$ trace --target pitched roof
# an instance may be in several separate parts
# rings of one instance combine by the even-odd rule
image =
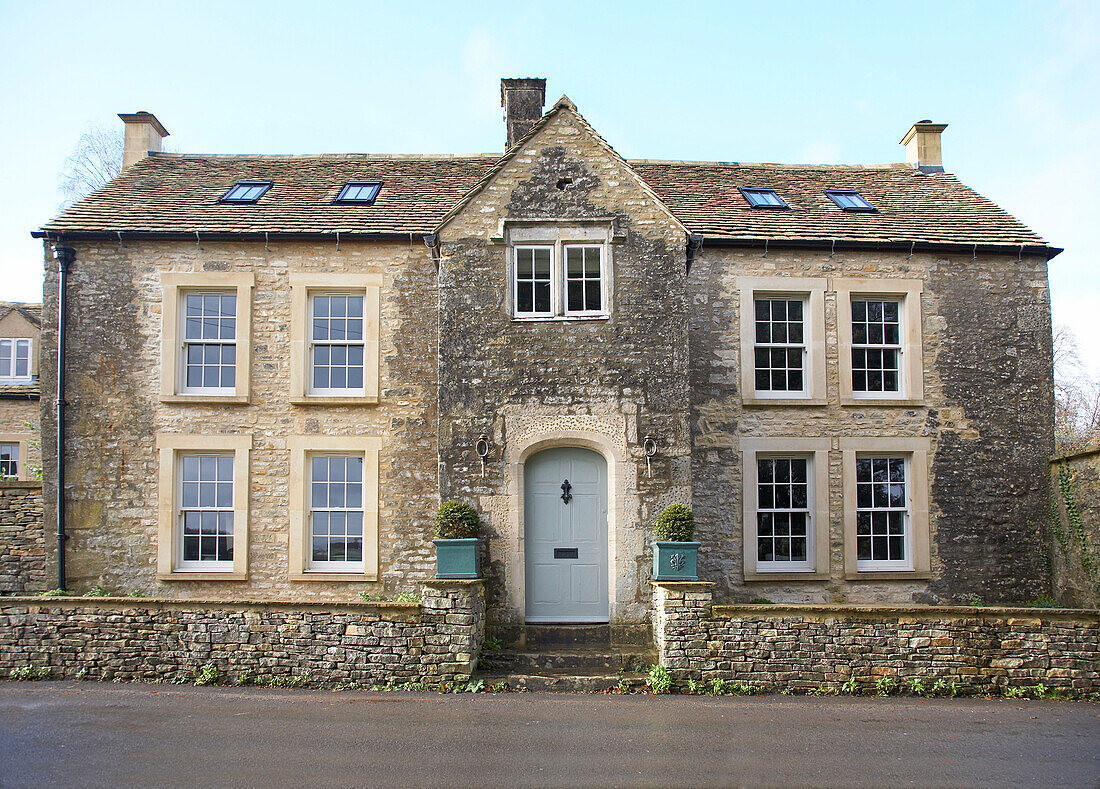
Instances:
[[[40,399],[40,384],[37,380],[27,384],[8,384],[0,385],[0,400],[29,400]]]
[[[157,154],[141,160],[111,182],[42,226],[36,235],[52,233],[250,234],[427,234],[503,160],[499,154],[459,156],[398,156],[355,154],[298,156]],[[949,174],[925,174],[905,164],[876,166],[834,166],[628,160],[630,166],[690,232],[717,240],[831,241],[1002,245],[1006,247],[1047,246],[1037,234]],[[384,184],[373,206],[332,203],[344,183],[351,180],[380,180]],[[237,180],[271,180],[274,186],[255,204],[229,205],[217,202]],[[872,213],[845,213],[823,193],[836,188],[859,190],[879,211]],[[738,187],[774,188],[791,208],[786,210],[752,209],[741,195]]]
[[[41,328],[41,313],[42,307],[41,303],[8,302],[0,301],[0,319],[5,318],[11,311],[18,311],[24,318],[37,327]]]

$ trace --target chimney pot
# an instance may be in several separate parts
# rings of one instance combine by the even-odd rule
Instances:
[[[902,138],[900,144],[906,146],[906,158],[908,162],[924,173],[940,173],[944,172],[942,161],[941,134],[948,124],[937,124],[927,119],[914,123]]]
[[[501,105],[504,109],[507,136],[506,143],[506,151],[514,146],[542,116],[545,102],[545,92],[546,80],[542,78],[503,78],[501,82]]]
[[[170,136],[168,132],[152,113],[145,111],[140,111],[135,113],[121,113],[117,116],[125,123],[124,151],[122,167],[123,172],[133,164],[148,156],[149,152],[160,152],[162,148],[162,137]]]

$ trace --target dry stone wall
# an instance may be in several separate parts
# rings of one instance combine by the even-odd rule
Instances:
[[[46,570],[46,544],[42,524],[42,484],[37,482],[0,481],[0,595],[16,595],[45,590],[49,582]]]
[[[1053,403],[1050,313],[1045,260],[1036,257],[905,254],[890,252],[733,249],[707,246],[694,263],[688,281],[691,310],[692,479],[701,577],[716,582],[715,599],[726,602],[763,598],[790,603],[848,602],[905,603],[967,602],[975,595],[987,602],[1027,603],[1048,591],[1043,525],[1047,506],[1047,459],[1053,450]],[[931,579],[886,581],[846,576],[843,555],[842,438],[929,438],[930,442],[930,533]],[[829,579],[823,580],[744,581],[741,440],[745,438],[829,438]],[[787,407],[741,406],[740,277],[819,278],[825,285],[826,405]],[[924,400],[920,405],[854,406],[840,404],[839,321],[844,319],[835,288],[836,278],[921,280]]]
[[[433,582],[424,586],[422,603],[307,604],[299,601],[235,603],[221,601],[118,598],[12,598],[0,602],[0,676],[29,667],[53,677],[158,681],[194,681],[209,665],[223,682],[300,682],[310,684],[462,681],[471,677],[481,647],[484,623],[484,600],[480,582]]]
[[[825,687],[837,690],[851,679],[856,690],[874,691],[879,678],[889,678],[903,687],[918,679],[930,692],[938,680],[961,693],[992,692],[1043,685],[1083,695],[1100,690],[1100,612],[1092,610],[817,605],[711,606],[709,584],[654,584],[654,636],[660,660],[678,682],[719,679],[747,683],[758,688],[809,690]]]

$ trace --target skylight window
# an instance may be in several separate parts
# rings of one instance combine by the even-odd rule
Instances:
[[[239,181],[221,198],[220,202],[227,203],[254,203],[272,187],[272,181]]]
[[[375,181],[348,181],[335,200],[340,203],[373,204],[382,186],[381,182]]]
[[[873,212],[877,209],[865,199],[859,192],[852,190],[826,190],[825,194],[839,207],[843,210],[849,212]]]
[[[779,197],[775,190],[771,189],[747,188],[740,188],[741,193],[753,208],[789,208],[783,199]]]

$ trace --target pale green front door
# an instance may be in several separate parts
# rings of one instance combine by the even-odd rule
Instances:
[[[607,468],[605,459],[594,451],[576,448],[557,448],[538,453],[527,460],[525,467],[524,508],[525,522],[526,622],[605,622],[609,621],[608,584]]]

